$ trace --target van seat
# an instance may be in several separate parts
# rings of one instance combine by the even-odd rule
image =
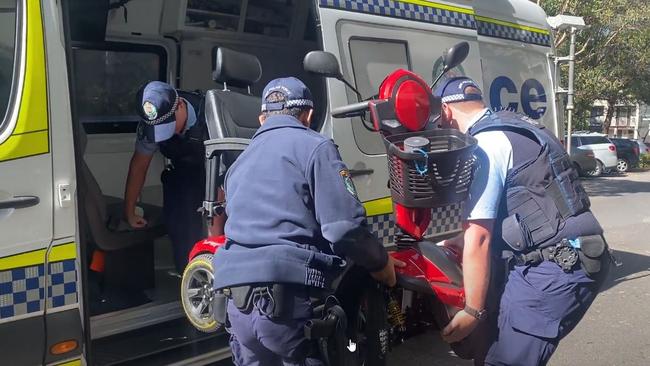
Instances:
[[[89,240],[99,248],[108,252],[127,248],[135,245],[148,243],[166,234],[162,221],[162,209],[158,206],[137,204],[144,209],[145,217],[148,221],[148,227],[141,229],[130,229],[123,216],[123,200],[115,197],[105,196],[91,171],[82,157],[79,168],[79,197],[84,209],[89,227]],[[81,154],[85,153],[87,137],[81,126],[79,132]]]

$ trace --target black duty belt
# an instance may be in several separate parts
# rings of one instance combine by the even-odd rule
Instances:
[[[579,261],[579,249],[574,248],[567,239],[563,239],[560,243],[540,249],[533,250],[526,253],[515,253],[507,250],[504,254],[505,259],[511,259],[516,266],[531,265],[535,265],[540,263],[545,260],[553,262],[557,264],[566,272],[570,272]]]

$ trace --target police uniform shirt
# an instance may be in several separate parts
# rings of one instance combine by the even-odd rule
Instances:
[[[153,155],[158,149],[158,143],[149,141],[143,136],[140,135],[136,137],[135,150],[136,151],[141,154],[146,155]],[[187,107],[187,121],[184,129],[182,132],[183,134],[191,128],[197,121],[197,116],[194,107],[190,102],[183,98],[181,98],[185,103]]]
[[[466,214],[467,220],[496,219],[499,212],[501,197],[504,190],[507,171],[513,167],[513,150],[509,139],[503,131],[494,130],[482,132],[474,136],[477,140],[477,148],[474,155],[477,159],[474,179],[470,188],[469,198],[466,207]],[[473,121],[467,126],[470,127],[488,114],[490,110],[486,108],[475,116]]]
[[[227,222],[225,228],[226,236],[236,243],[249,246],[280,244],[297,245],[306,248],[311,247],[320,251],[331,252],[329,244],[339,242],[347,232],[365,223],[365,210],[358,199],[347,169],[333,141],[306,127],[292,116],[269,116],[254,136],[250,144],[229,170],[225,182]]]

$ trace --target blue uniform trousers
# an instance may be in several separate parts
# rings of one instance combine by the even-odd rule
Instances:
[[[228,306],[228,315],[230,326],[228,330],[231,335],[230,344],[234,362],[236,366],[320,366],[324,364],[316,358],[314,343],[306,339],[304,335],[304,325],[311,318],[313,313],[309,296],[306,290],[304,294],[297,294],[293,299],[292,307],[285,316],[274,318],[265,315],[272,311],[273,301],[266,297],[260,298],[254,305],[252,310],[247,312],[240,311],[231,301]]]
[[[567,335],[578,323],[594,300],[599,288],[607,274],[610,261],[604,258],[601,270],[592,280],[581,268],[566,274],[556,263],[544,261],[534,266],[515,266],[509,273],[499,307],[496,333],[488,349],[485,359],[485,365],[531,366],[547,364],[561,339]]]
[[[188,262],[189,253],[196,242],[204,238],[202,215],[197,211],[203,204],[205,185],[205,176],[204,169],[200,166],[179,166],[172,168],[165,169],[162,174],[161,179],[163,186],[163,213],[165,226],[172,242],[173,248],[175,265],[178,272],[182,273]]]

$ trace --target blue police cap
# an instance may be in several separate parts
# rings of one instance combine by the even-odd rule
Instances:
[[[270,81],[265,88],[262,95],[262,112],[277,111],[286,108],[300,107],[301,108],[313,108],[313,102],[312,95],[308,87],[301,81],[294,77],[289,77],[285,78],[280,78]],[[282,102],[267,102],[267,98],[274,92],[278,92],[284,95],[286,101]]]
[[[481,90],[474,80],[464,76],[458,76],[443,81],[434,91],[434,96],[441,98],[441,103],[450,103],[477,100],[482,100]],[[465,90],[469,87],[473,87],[479,90],[479,94],[473,93],[466,93]]]
[[[142,119],[140,123],[141,132],[148,141],[153,142],[159,142],[167,140],[174,135],[176,127],[175,113],[179,102],[179,97],[177,91],[169,84],[159,81],[152,81],[143,86],[138,93],[138,111]]]

